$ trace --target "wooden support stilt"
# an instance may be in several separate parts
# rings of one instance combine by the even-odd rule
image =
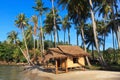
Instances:
[[[65,64],[65,72],[67,73],[68,72],[68,68],[67,59],[66,57]]]
[[[55,74],[58,74],[58,63],[56,59],[55,61],[55,65],[56,63],[55,70]]]

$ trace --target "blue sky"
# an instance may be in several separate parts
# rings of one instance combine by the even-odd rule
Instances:
[[[0,3],[1,1],[0,9],[0,13],[1,17],[0,18],[0,29],[1,27],[0,32],[0,41],[6,40],[7,34],[9,32],[13,30],[20,32],[18,28],[15,27],[15,25],[14,20],[15,20],[17,15],[20,13],[24,13],[28,16],[26,17],[29,17],[34,14],[34,9],[33,11],[31,7],[34,5],[34,1],[33,0],[29,1],[31,0],[10,0],[12,1],[6,0],[1,0]]]
[[[34,0],[10,0],[12,1],[6,0],[1,0],[2,5],[1,3],[0,8],[0,16],[1,14],[0,21],[0,28],[1,26],[0,33],[0,41],[3,41],[7,39],[7,36],[8,32],[12,31],[13,30],[14,30],[20,33],[20,31],[15,25],[14,21],[16,20],[16,16],[21,13],[23,13],[29,18],[33,15],[37,14],[32,7],[33,6],[35,6],[35,4]],[[42,0],[44,1],[44,5],[50,7],[51,7],[51,2],[50,4],[49,0]],[[64,16],[66,11],[62,10],[63,11],[59,11],[59,14],[62,16]],[[61,41],[63,37],[61,34],[60,37],[61,35]],[[72,32],[73,34],[73,30],[71,30]],[[62,34],[62,33],[63,32],[59,33]],[[73,40],[72,42],[74,42]],[[44,17],[43,18],[44,20]]]
[[[16,17],[19,13],[23,13],[29,18],[33,15],[37,14],[36,13],[32,8],[32,6],[36,5],[35,4],[34,0],[1,0],[0,3],[1,3],[0,6],[0,41],[3,41],[7,39],[7,36],[8,32],[9,32],[13,30],[17,31],[18,33],[22,32],[15,26],[14,20],[15,22]],[[76,33],[74,29],[75,28],[71,28],[71,43],[74,45],[76,45]],[[111,37],[108,37],[107,40],[107,44],[106,42],[107,47],[111,47],[110,46],[112,47],[112,41]],[[45,5],[46,6],[51,7],[51,2],[50,4],[49,0],[43,0]],[[66,11],[62,10],[61,11],[59,7],[60,12],[59,10],[59,14],[62,16],[64,16],[66,13]],[[63,31],[62,31],[58,34],[60,34],[60,40],[63,40]],[[79,39],[80,43],[81,43],[81,40],[79,36],[80,41]],[[51,37],[47,36],[47,39]],[[66,36],[67,38],[67,35]]]

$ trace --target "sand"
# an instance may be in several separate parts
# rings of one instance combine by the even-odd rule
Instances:
[[[56,74],[43,71],[41,68],[32,68],[31,70],[25,71],[21,74],[25,74],[23,79],[21,80],[120,80],[120,72],[108,71],[94,70],[79,71],[70,71],[67,73]]]

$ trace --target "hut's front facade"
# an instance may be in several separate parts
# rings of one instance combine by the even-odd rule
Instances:
[[[56,75],[58,73],[58,69],[59,67],[63,69],[65,69],[66,72],[68,72],[68,68],[80,67],[84,67],[85,65],[85,61],[84,57],[88,55],[88,53],[87,53],[79,47],[77,46],[71,46],[65,45],[63,46],[59,46],[56,48],[49,48],[46,55],[45,56],[44,62],[45,61],[49,61],[47,60],[54,59],[55,61],[55,65]]]

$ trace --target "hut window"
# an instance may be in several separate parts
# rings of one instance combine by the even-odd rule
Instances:
[[[78,58],[73,58],[73,63],[78,63]]]

